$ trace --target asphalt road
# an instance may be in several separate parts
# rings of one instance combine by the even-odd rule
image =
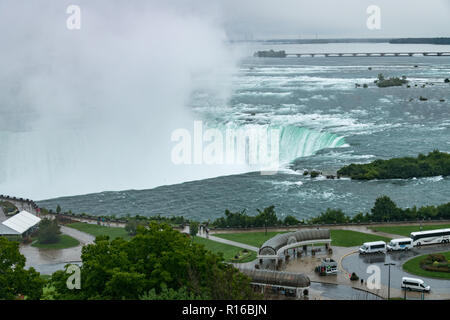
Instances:
[[[361,255],[357,253],[349,255],[342,260],[342,267],[350,273],[354,272],[361,278],[365,280],[372,274],[367,272],[368,266],[373,265],[380,267],[381,271],[381,283],[386,286],[388,285],[388,266],[383,265],[386,263],[395,263],[395,266],[392,266],[390,271],[391,275],[391,288],[401,289],[401,278],[406,277],[419,278],[425,281],[426,284],[431,286],[431,292],[434,294],[445,294],[450,295],[450,280],[436,279],[410,274],[402,270],[402,266],[406,261],[416,256],[427,254],[442,252],[450,250],[450,245],[443,245],[442,244],[418,248],[414,248],[406,252],[392,252],[385,254],[375,254]]]

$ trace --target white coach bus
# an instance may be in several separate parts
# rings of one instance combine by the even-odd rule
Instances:
[[[450,229],[436,229],[438,230],[434,230],[419,232],[412,232],[410,236],[410,237],[413,241],[413,245],[415,246],[419,246],[423,245],[443,243],[443,244],[448,243],[450,242]]]

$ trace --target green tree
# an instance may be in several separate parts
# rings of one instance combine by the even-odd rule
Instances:
[[[37,234],[39,243],[46,244],[56,243],[60,241],[60,228],[56,220],[44,219],[43,218],[39,224],[38,234],[37,232]]]
[[[197,296],[191,293],[189,293],[187,288],[183,287],[177,290],[170,288],[170,289],[165,286],[164,285],[159,294],[157,294],[155,289],[151,289],[148,293],[146,293],[139,297],[140,300],[204,300],[208,297]]]
[[[274,209],[275,208],[273,205],[268,207],[263,210],[257,209],[258,213],[259,213],[255,218],[255,222],[257,226],[275,226],[280,224],[280,222],[278,219]]]
[[[284,225],[297,225],[301,223],[300,221],[291,215],[289,215],[285,217],[284,222],[283,220]]]
[[[372,216],[375,221],[384,221],[392,219],[393,220],[397,220],[401,218],[401,211],[391,199],[387,196],[383,196],[376,199],[374,206],[371,210]]]
[[[127,231],[129,235],[134,236],[136,234],[138,225],[139,225],[138,221],[135,219],[129,219],[125,226],[125,230]]]
[[[24,269],[26,259],[19,251],[19,243],[10,241],[3,237],[0,237],[0,300],[3,299],[9,300],[16,299],[19,295],[23,295],[30,299],[39,299],[42,295],[45,282],[32,266],[28,271]]]
[[[194,238],[197,234],[199,230],[199,223],[197,222],[191,222],[189,225],[189,232],[192,238]]]
[[[310,222],[313,223],[323,223],[327,224],[340,223],[345,223],[349,222],[349,219],[341,209],[333,209],[327,208],[326,212],[322,212],[319,216],[311,219]]]
[[[59,214],[60,214],[62,209],[61,208],[59,204],[58,204],[56,208],[56,213]]]

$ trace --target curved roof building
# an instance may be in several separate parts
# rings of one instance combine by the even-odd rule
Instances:
[[[246,275],[251,278],[253,283],[269,284],[270,285],[284,287],[305,288],[310,286],[310,281],[309,277],[303,274],[290,273],[277,271],[253,269],[241,269],[240,271]]]
[[[281,234],[279,234],[272,238],[268,240],[263,244],[259,250],[259,255],[264,256],[273,256],[277,255],[279,250],[284,247],[298,243],[300,244],[306,242],[316,240],[331,240],[330,235],[330,229],[305,229],[297,231]]]

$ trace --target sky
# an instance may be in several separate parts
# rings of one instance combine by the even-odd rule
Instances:
[[[219,0],[224,25],[228,35],[232,38],[251,38],[260,39],[292,37],[297,38],[313,38],[370,37],[423,37],[450,36],[450,0],[444,0],[338,0],[282,0],[278,1],[266,0]],[[379,7],[381,11],[381,30],[369,30],[365,24],[369,16],[366,11],[371,4]]]

